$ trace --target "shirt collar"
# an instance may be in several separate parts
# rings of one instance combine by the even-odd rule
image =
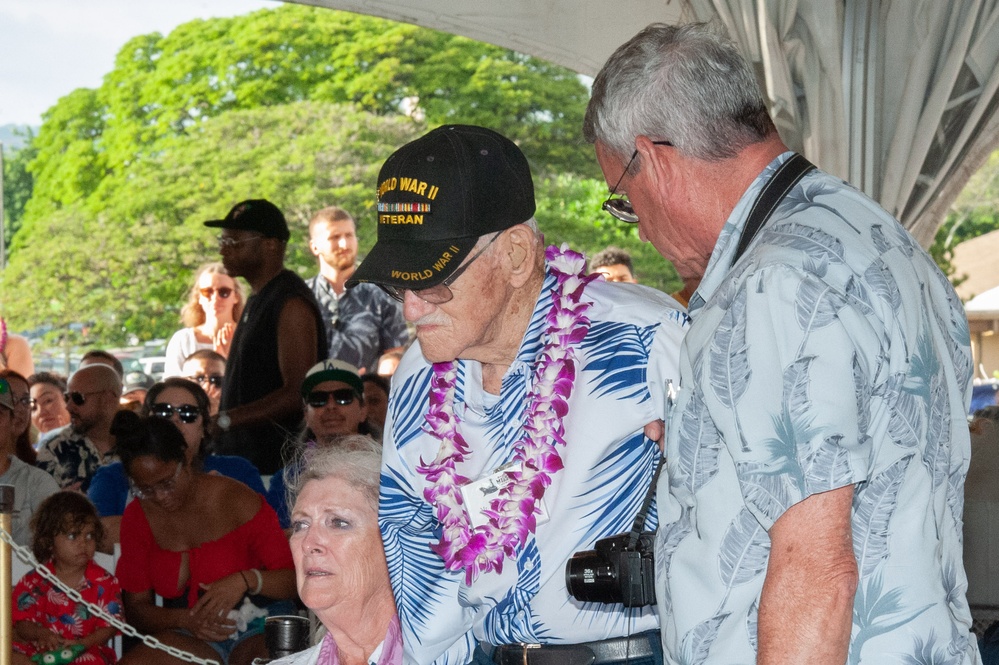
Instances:
[[[786,151],[770,162],[753,181],[740,198],[723,227],[710,258],[703,277],[697,289],[690,299],[688,306],[688,311],[692,318],[701,307],[713,296],[724,281],[732,266],[732,262],[742,233],[748,220],[749,211],[757,197],[778,167],[794,155],[794,151]]]

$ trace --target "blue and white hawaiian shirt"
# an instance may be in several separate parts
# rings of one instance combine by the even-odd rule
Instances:
[[[648,490],[659,455],[658,446],[643,436],[643,425],[664,416],[666,381],[677,382],[679,345],[688,319],[680,306],[668,296],[643,286],[597,282],[589,284],[582,299],[594,302],[587,314],[593,323],[577,351],[577,374],[565,423],[567,446],[559,451],[565,465],[543,497],[548,518],[521,548],[515,560],[505,560],[501,573],[485,572],[468,586],[463,571],[445,572],[442,559],[429,548],[439,540],[441,530],[433,507],[424,500],[425,478],[415,470],[422,460],[433,460],[441,442],[424,431],[432,367],[422,357],[418,343],[407,353],[393,378],[384,451],[379,519],[403,633],[407,663],[468,663],[478,640],[494,644],[527,643],[577,643],[657,629],[658,621],[654,607],[635,608],[577,601],[568,596],[565,583],[565,564],[574,552],[592,549],[596,540],[629,530]],[[516,358],[503,379],[499,396],[482,390],[480,363],[460,360],[455,405],[462,435],[472,450],[457,472],[471,479],[479,479],[512,460],[516,440],[521,436],[527,394],[541,347],[555,279],[549,274]],[[655,510],[651,510],[649,528],[655,528]]]
[[[788,508],[814,494],[853,484],[852,534],[859,574],[848,663],[977,663],[962,558],[963,485],[971,451],[966,416],[972,372],[968,330],[963,308],[947,279],[899,223],[867,197],[836,178],[818,171],[808,174],[785,198],[743,257],[729,269],[750,205],[778,165],[791,156],[787,152],[769,165],[744,195],[723,230],[701,284],[690,305],[692,323],[681,350],[681,390],[667,429],[668,478],[659,484],[661,526],[657,541],[657,589],[667,663],[756,663],[758,600],[767,570],[770,544],[768,530]]]

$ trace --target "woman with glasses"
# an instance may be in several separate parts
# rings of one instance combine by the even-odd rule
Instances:
[[[264,618],[270,610],[285,613],[294,607],[285,601],[295,596],[295,578],[290,548],[280,529],[276,515],[259,494],[232,479],[198,470],[189,459],[185,437],[173,420],[124,411],[117,414],[112,427],[118,453],[136,499],[126,507],[121,523],[121,553],[116,572],[122,587],[125,615],[128,623],[170,645],[206,659],[242,665],[266,654],[262,631]],[[126,653],[121,663],[157,664],[177,662],[167,654],[141,644]],[[169,404],[174,415],[179,413],[182,422],[190,411],[181,404]],[[155,605],[155,594],[163,597],[163,606]],[[172,394],[164,389],[158,396],[163,399]]]
[[[257,493],[264,494],[265,490],[259,473],[250,462],[240,457],[209,454],[210,440],[208,433],[209,413],[209,398],[198,384],[183,378],[173,377],[156,384],[148,390],[141,412],[145,416],[156,416],[172,421],[185,439],[185,461],[195,473],[214,473],[238,480]],[[133,497],[122,462],[114,462],[100,467],[95,473],[87,493],[101,516],[105,534],[101,549],[108,552],[119,539],[120,524],[127,504]]]
[[[208,263],[199,268],[189,294],[188,302],[182,310],[182,321],[186,327],[176,332],[171,338],[167,346],[164,376],[179,376],[185,359],[199,349],[210,349],[226,357],[238,321],[241,315],[245,300],[241,285],[229,275],[222,263]]]
[[[29,382],[22,374],[10,369],[1,369],[0,377],[8,381],[14,400],[14,429],[15,455],[27,464],[34,465],[37,461],[37,454],[32,444],[30,431],[31,423],[31,400]]]

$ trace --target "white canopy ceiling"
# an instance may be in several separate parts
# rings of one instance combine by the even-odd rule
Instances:
[[[309,4],[373,15],[459,34],[543,58],[587,75],[594,75],[614,49],[650,22],[713,21],[723,26],[754,63],[784,141],[824,169],[856,184],[902,220],[924,246],[929,245],[951,202],[999,142],[999,0],[614,0],[296,0]]]

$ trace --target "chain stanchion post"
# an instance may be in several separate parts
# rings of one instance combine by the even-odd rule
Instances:
[[[12,665],[12,634],[13,630],[12,611],[12,575],[11,568],[12,560],[11,547],[6,539],[0,539],[0,665]],[[9,485],[0,485],[0,530],[10,535],[12,528],[12,515],[14,507],[14,487]]]

